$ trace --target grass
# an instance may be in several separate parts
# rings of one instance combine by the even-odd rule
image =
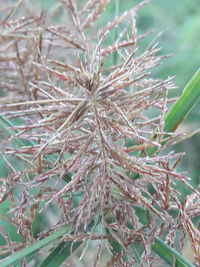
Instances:
[[[170,92],[176,88],[173,77],[158,79],[151,75],[155,68],[159,68],[163,58],[157,43],[151,42],[144,51],[138,49],[138,40],[144,39],[148,34],[138,35],[135,24],[135,13],[150,1],[143,1],[128,11],[120,14],[120,2],[116,2],[115,17],[110,19],[110,23],[99,22],[101,17],[110,1],[82,1],[78,7],[74,1],[60,1],[47,12],[34,15],[33,7],[21,0],[15,5],[8,5],[7,12],[2,25],[4,43],[0,47],[4,54],[0,65],[5,74],[1,77],[0,84],[3,89],[0,108],[1,148],[1,164],[6,172],[1,179],[1,222],[0,233],[2,238],[0,266],[30,264],[32,258],[36,266],[59,266],[70,259],[72,252],[77,253],[77,248],[82,249],[80,260],[86,255],[92,243],[97,239],[100,245],[94,263],[96,267],[106,250],[110,256],[107,266],[120,266],[149,265],[158,262],[178,266],[195,266],[200,260],[198,239],[199,231],[193,222],[199,215],[199,192],[190,182],[189,178],[178,171],[177,167],[184,154],[173,152],[173,145],[193,134],[176,133],[175,131],[198,101],[200,92],[200,70],[196,72],[184,89],[182,95],[176,100],[170,97]],[[195,257],[192,264],[181,253],[186,237],[189,241]],[[16,241],[10,226],[15,229],[20,238]],[[180,197],[181,186],[189,193]],[[22,17],[26,10],[32,10],[28,16]],[[127,140],[131,140],[131,145],[126,146]],[[59,14],[59,22],[53,19]],[[52,207],[54,216],[49,213]]]

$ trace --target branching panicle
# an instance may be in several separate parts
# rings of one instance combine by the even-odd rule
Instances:
[[[105,41],[111,32],[129,17],[133,21],[137,10],[150,1],[142,1],[139,5],[115,18],[100,30],[96,28],[95,22],[110,1],[85,1],[79,8],[78,1],[62,0],[63,14],[61,25],[48,25],[48,15],[24,17],[11,20],[12,15],[10,11],[2,24],[0,40],[0,69],[1,73],[0,84],[4,95],[1,99],[0,111],[4,119],[13,122],[8,125],[7,137],[1,143],[2,156],[9,173],[7,177],[1,178],[0,203],[9,198],[13,218],[10,222],[22,236],[22,246],[25,247],[37,239],[32,230],[34,220],[38,214],[48,214],[49,206],[58,208],[54,219],[40,234],[40,238],[46,236],[54,230],[64,225],[74,226],[73,235],[64,236],[62,240],[92,240],[99,239],[103,244],[105,237],[111,242],[116,242],[122,247],[120,252],[114,251],[111,259],[107,266],[133,266],[136,259],[131,253],[131,245],[140,243],[142,248],[141,263],[149,266],[155,259],[150,249],[156,236],[162,232],[162,236],[170,245],[175,241],[177,229],[183,230],[189,237],[197,262],[200,257],[198,242],[200,242],[199,232],[194,226],[190,218],[199,214],[199,193],[188,184],[186,177],[175,170],[183,154],[168,153],[163,156],[158,154],[162,149],[176,141],[181,135],[164,132],[164,120],[169,104],[175,100],[168,98],[168,91],[175,88],[172,76],[164,80],[156,79],[151,76],[151,70],[160,64],[163,56],[157,55],[159,49],[156,43],[150,46],[140,55],[137,45],[137,40],[147,35],[137,37],[135,28],[121,35],[119,40],[108,46]],[[180,202],[175,185],[181,183],[194,192],[184,203]],[[7,243],[5,253],[9,254],[19,249],[19,244],[12,242],[1,226],[0,231]],[[148,221],[144,223],[139,220],[138,210],[145,211]],[[112,65],[110,58],[118,54],[118,65]],[[178,219],[171,216],[171,209],[179,210]],[[17,161],[19,166],[14,167],[13,156]],[[18,7],[19,11],[23,14],[23,8]],[[154,153],[148,152],[153,148]]]

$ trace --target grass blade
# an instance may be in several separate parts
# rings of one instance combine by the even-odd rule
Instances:
[[[199,100],[200,94],[200,69],[198,69],[198,70],[191,79],[185,87],[182,94],[167,113],[164,119],[164,131],[167,132],[174,132],[178,127],[184,120],[189,113],[192,108],[197,102]],[[149,156],[153,154],[156,150],[157,152],[157,147],[152,147],[147,149],[147,152]],[[156,135],[155,134],[152,138],[153,141],[156,137]],[[163,145],[166,143],[164,142],[161,144]]]
[[[156,237],[155,236],[154,242],[151,248],[155,253],[167,263],[171,266],[182,267],[194,267],[196,266],[189,262],[179,253],[177,251],[166,244],[160,238]],[[148,217],[149,215],[147,210],[143,207],[134,206],[135,211],[138,217],[140,222],[144,225],[148,225]],[[130,244],[134,256],[138,264],[140,263],[140,256],[136,248],[133,242],[133,244]],[[114,242],[110,242],[111,246],[112,246],[114,251],[117,252],[121,251],[122,249],[121,245],[117,242],[116,241]]]
[[[83,243],[82,241],[79,241],[75,242],[63,242],[58,245],[47,257],[41,264],[40,267],[56,267],[61,265],[71,254],[71,253]],[[89,228],[85,231],[87,232],[87,230],[91,233],[89,238],[85,243],[85,245],[83,245],[83,248],[81,256],[79,257],[81,261],[81,259],[85,254],[90,242],[91,242],[91,236],[93,232],[99,223],[100,222],[99,215],[96,215],[95,218],[94,223],[91,227],[91,231]]]
[[[194,267],[196,266],[190,263],[180,254],[175,250],[163,242],[160,238],[156,237],[155,236],[154,243],[151,248],[152,248],[153,251],[166,262],[170,264],[171,266],[182,267],[186,267],[184,266],[190,267]],[[147,225],[148,223],[148,212],[145,208],[141,207],[134,206],[134,208],[138,217],[140,222],[144,225]],[[173,265],[174,262],[177,265]]]
[[[165,120],[164,131],[169,132],[174,132],[188,114],[193,106],[196,104],[200,96],[200,69],[198,69],[198,70],[191,79],[188,83],[184,89],[182,94],[174,104],[167,114],[165,118]]]
[[[170,266],[185,267],[194,267],[196,266],[189,262],[188,262],[184,257],[175,250],[167,245],[162,240],[157,237],[156,236],[155,241],[151,248],[152,248],[153,251],[158,255],[166,262],[170,264]]]
[[[79,241],[77,242],[73,242],[75,243],[69,242],[61,242],[48,256],[41,264],[40,267],[57,267],[61,265],[71,254],[71,253],[79,247],[79,246],[83,243]]]
[[[42,247],[55,240],[72,230],[67,227],[63,227],[63,228],[54,233],[47,237],[24,249],[12,255],[7,257],[0,261],[0,265],[1,267],[5,267],[10,265],[14,263],[22,258],[27,256],[32,253],[33,253],[42,248]]]

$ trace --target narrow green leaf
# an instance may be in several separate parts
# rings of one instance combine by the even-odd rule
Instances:
[[[160,238],[156,237],[155,238],[154,243],[151,248],[152,248],[152,250],[166,262],[170,264],[174,262],[173,261],[175,262],[177,267],[185,267],[183,266],[191,267],[195,267],[194,265],[190,263],[181,255],[175,250],[163,242]],[[147,225],[148,223],[148,213],[146,209],[142,207],[139,207],[135,206],[134,208],[136,211],[137,216],[138,216],[140,221],[143,225]]]
[[[5,267],[10,265],[14,263],[22,258],[27,256],[30,254],[35,252],[44,246],[53,241],[57,239],[72,230],[67,227],[63,227],[63,228],[54,233],[47,237],[24,249],[12,255],[7,257],[0,261],[0,265],[1,267]]]
[[[166,115],[164,119],[164,131],[167,132],[174,132],[177,128],[183,121],[186,117],[194,105],[196,104],[200,97],[200,69],[198,69],[198,70],[191,79],[188,83],[184,89],[182,94],[177,100],[171,108]],[[155,146],[148,149],[147,148],[147,152],[150,156],[151,155],[158,149]],[[156,138],[156,134],[155,136],[153,136],[152,140]],[[162,144],[165,145],[164,141]]]
[[[166,262],[170,264],[170,266],[174,266],[173,264],[178,267],[194,267],[196,266],[189,262],[184,258],[184,257],[175,250],[166,244],[160,239],[157,236],[154,241],[154,243],[151,248],[152,248],[153,251],[162,258]]]
[[[177,264],[174,266],[179,267],[195,267],[194,265],[190,263],[180,254],[175,250],[163,242],[160,238],[156,237],[155,238],[154,243],[151,248],[152,248],[152,250],[166,262],[172,265],[173,267],[172,263],[173,263]],[[148,223],[148,214],[147,210],[143,207],[140,207],[134,206],[134,208],[138,217],[139,217],[140,222],[144,225],[147,225]]]
[[[135,259],[138,265],[140,262],[140,256],[137,249],[134,244],[130,244],[131,249],[133,253]]]
[[[83,243],[79,241],[74,243],[70,242],[61,242],[48,256],[41,264],[40,267],[57,267],[61,265],[71,254],[74,251]]]
[[[160,238],[156,237],[155,236],[154,242],[151,248],[155,253],[167,263],[171,266],[182,267],[194,267],[196,266],[189,262],[179,253],[177,251],[166,244]],[[138,216],[140,214],[139,218],[141,223],[144,225],[146,225],[148,221],[147,215],[148,217],[147,211],[145,208],[141,207],[134,207]],[[114,252],[118,252],[122,250],[122,247],[117,241],[113,240],[109,240]],[[140,257],[137,250],[134,246],[134,244],[131,244],[131,248],[134,256],[138,264],[139,262],[140,264]]]
[[[83,243],[82,241],[78,241],[76,242],[63,242],[58,245],[48,256],[42,263],[40,266],[41,267],[56,267],[63,263],[71,254],[71,253]],[[82,252],[80,259],[85,255],[86,251],[88,248],[89,244],[91,241],[91,236],[100,222],[100,220],[99,213],[97,213],[94,220],[94,224],[91,226],[90,226],[89,225],[87,230],[86,228],[86,232],[88,231],[91,233],[89,239],[85,242]],[[91,227],[91,231],[90,228]]]
[[[183,121],[190,111],[192,107],[196,104],[199,99],[200,95],[200,68],[194,75],[188,83],[184,89],[182,94],[174,104],[167,114],[165,118],[164,131],[168,132],[172,132],[175,131],[182,121]]]

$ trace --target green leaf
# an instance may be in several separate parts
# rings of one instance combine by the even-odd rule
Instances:
[[[79,247],[79,246],[83,243],[79,241],[77,242],[73,242],[75,243],[69,242],[61,242],[48,256],[41,264],[40,267],[57,267],[61,265],[71,254],[71,253]]]
[[[131,243],[130,246],[133,253],[135,259],[138,265],[140,262],[140,255],[135,245]]]
[[[47,237],[24,249],[12,255],[7,257],[0,261],[0,265],[1,267],[5,267],[10,265],[14,263],[22,258],[27,256],[30,254],[35,252],[40,249],[44,246],[53,241],[57,239],[70,231],[69,227],[64,227],[62,228],[56,232],[55,232]]]
[[[164,131],[167,132],[174,132],[177,128],[184,120],[189,113],[192,108],[197,102],[199,100],[200,94],[200,69],[198,69],[198,70],[191,79],[188,83],[184,89],[182,94],[177,100],[171,108],[166,115],[164,119]],[[153,154],[157,149],[157,147],[152,147],[146,150],[149,156]],[[156,138],[156,134],[152,139],[152,140]],[[163,145],[166,143],[164,142],[161,144]],[[168,137],[166,135],[164,138]]]
[[[190,263],[180,254],[175,250],[163,242],[160,238],[156,237],[155,238],[154,243],[151,248],[152,248],[152,250],[166,262],[170,264],[171,264],[171,266],[182,267],[186,267],[184,266],[191,267],[195,267],[194,265]],[[147,225],[148,223],[148,212],[144,207],[140,207],[134,206],[134,208],[138,217],[140,221],[143,225]],[[138,255],[134,254],[136,259],[137,259],[138,262]],[[177,265],[172,265],[174,262]],[[131,247],[132,249],[134,248],[132,247]]]
[[[183,267],[194,267],[196,266],[189,262],[184,258],[184,257],[175,250],[166,244],[160,239],[157,236],[154,241],[154,243],[151,248],[152,248],[153,251],[158,255],[166,262],[170,264],[170,266]]]
[[[172,132],[175,131],[188,114],[193,106],[196,104],[199,99],[200,95],[200,68],[194,75],[188,83],[184,89],[182,94],[174,104],[167,114],[165,118],[164,131],[168,132]]]
[[[154,243],[151,248],[152,248],[152,250],[166,262],[172,265],[173,267],[172,262],[173,263],[177,264],[175,266],[178,267],[188,266],[189,267],[195,267],[194,265],[190,263],[180,254],[175,250],[163,242],[160,238],[156,237],[155,238]],[[134,206],[134,208],[138,217],[140,221],[143,225],[147,225],[148,223],[148,212],[144,207],[140,207]]]
[[[55,267],[59,266],[70,256],[72,252],[80,246],[83,242],[82,241],[79,241],[75,242],[63,242],[58,245],[48,256],[42,263],[40,266],[41,267]],[[84,256],[89,246],[89,244],[91,241],[91,235],[98,225],[100,221],[99,214],[96,214],[93,224],[86,229],[86,233],[88,231],[90,232],[90,236],[88,240],[85,243],[80,259]],[[92,227],[91,230],[88,228]]]
[[[172,248],[159,238],[155,236],[154,242],[151,248],[155,253],[167,263],[171,266],[182,267],[196,267],[192,263],[188,262],[183,256],[174,249]],[[138,217],[140,222],[144,225],[148,225],[148,212],[146,208],[134,206],[134,208]],[[130,246],[134,257],[138,264],[140,263],[140,255],[134,243],[133,242]],[[115,240],[109,240],[110,243],[114,252],[119,252],[122,250],[122,246]]]

